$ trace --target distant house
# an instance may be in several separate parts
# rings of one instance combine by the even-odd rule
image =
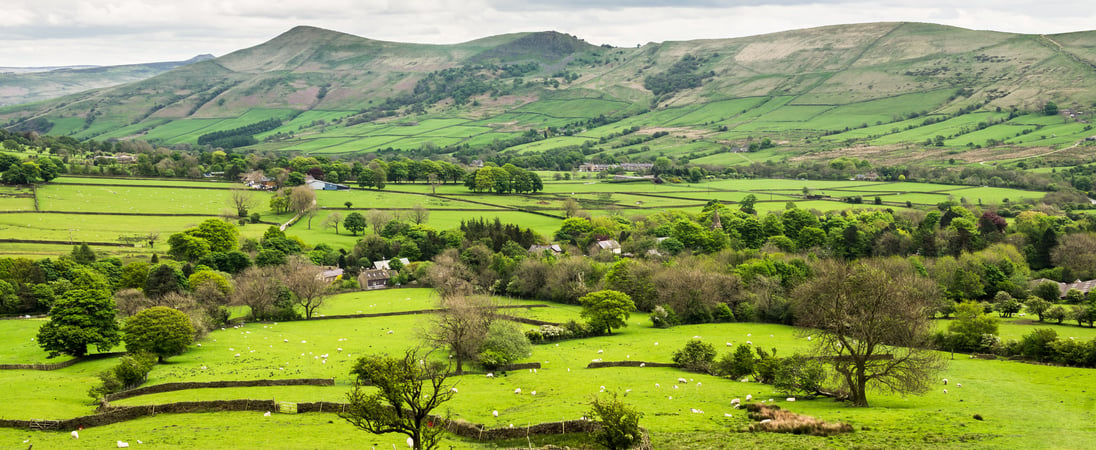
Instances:
[[[343,275],[344,271],[340,268],[332,268],[323,271],[317,275],[317,278],[329,283],[333,282]]]
[[[327,182],[322,180],[317,180],[310,177],[306,177],[306,183],[311,189],[316,190],[350,190],[350,186],[341,184]]]
[[[391,279],[395,276],[395,271],[371,269],[369,270],[363,270],[359,275],[359,285],[364,289],[369,290],[384,289],[388,287]]]
[[[374,269],[379,270],[392,270],[389,266],[390,260],[383,260],[379,261],[374,261],[373,264]],[[410,264],[409,258],[399,258],[398,260],[405,266]]]
[[[538,255],[542,254],[547,251],[554,255],[558,255],[562,254],[562,249],[560,245],[556,244],[552,244],[550,245],[532,245],[528,250],[530,254]]]
[[[878,174],[874,172],[870,172],[866,174],[857,174],[855,177],[856,180],[861,181],[877,181],[879,178]]]
[[[593,253],[596,251],[610,251],[615,254],[621,254],[621,246],[617,241],[610,239],[607,240],[601,240],[597,242],[592,246],[591,253]]]
[[[1031,285],[1034,286],[1046,281],[1051,281],[1057,283],[1059,287],[1059,298],[1064,298],[1071,289],[1077,289],[1087,296],[1090,291],[1096,288],[1096,280],[1092,280],[1082,281],[1078,279],[1071,283],[1058,282],[1044,278],[1032,280]]]
[[[654,167],[652,163],[622,163],[620,164],[581,164],[578,168],[578,172],[599,172],[619,168],[626,171],[636,171],[649,170]]]

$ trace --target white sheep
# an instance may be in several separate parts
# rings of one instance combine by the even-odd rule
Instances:
[[[599,349],[597,352],[598,354],[602,354],[603,352],[604,351]]]
[[[269,411],[268,411],[264,413],[264,417],[269,417],[271,416],[271,412]]]
[[[945,378],[942,380],[944,385],[947,385],[948,383],[948,379]]]
[[[655,387],[658,388],[660,388],[660,384],[659,383],[655,383]]]
[[[77,430],[73,430],[71,433],[72,438],[75,439],[79,439],[79,434]]]
[[[516,388],[514,391],[515,394],[521,394],[521,388]]]
[[[458,389],[456,387],[452,387],[454,388],[451,388],[451,392],[456,393],[458,392]]]
[[[732,414],[729,413],[725,413],[724,416],[727,417],[733,417]]]
[[[493,378],[494,376],[494,374],[492,373],[487,373],[486,376],[488,378]]]
[[[642,363],[638,366],[642,368],[643,367],[645,367],[645,363]]]
[[[493,416],[497,418],[499,414],[497,410],[495,410],[492,412]]]
[[[752,394],[747,394],[747,396],[745,398],[746,401],[751,401],[753,397],[752,398]]]
[[[120,448],[128,448],[129,446],[128,442],[121,441],[117,441],[117,447]]]
[[[601,387],[600,385],[600,392],[604,392],[606,389],[606,387],[602,385]]]
[[[673,385],[673,389],[677,389],[679,388],[678,385]]]
[[[734,345],[730,342],[726,342],[726,346],[730,347]]]
[[[387,334],[394,334],[394,330],[389,330],[388,329]]]
[[[407,443],[409,447],[410,448],[414,448],[414,440],[412,437],[408,437],[407,439]]]
[[[741,403],[741,399],[739,398],[735,398],[731,400],[731,404],[733,405],[737,405]]]
[[[946,394],[948,393],[948,390],[947,389],[943,389],[943,393]]]
[[[684,384],[688,382],[685,378],[678,378],[678,382]]]
[[[961,388],[962,386],[962,384],[960,383],[956,383],[956,386]]]
[[[532,391],[531,394],[532,396],[536,396],[536,391]]]
[[[795,397],[789,397],[785,400],[789,402],[794,402],[796,401]]]
[[[695,408],[691,408],[690,411],[693,413],[699,414],[704,412],[700,410]]]

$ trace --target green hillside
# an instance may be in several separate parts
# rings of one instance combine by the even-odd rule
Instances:
[[[653,43],[634,48],[597,47],[567,34],[544,32],[501,35],[453,45],[424,45],[378,41],[311,27],[297,27],[261,45],[182,67],[143,81],[71,95],[51,101],[0,109],[0,119],[9,129],[67,135],[80,139],[143,139],[159,145],[196,144],[201,136],[277,119],[282,125],[245,136],[235,143],[251,149],[326,154],[422,150],[437,153],[496,151],[536,152],[585,145],[583,153],[612,159],[649,160],[664,154],[714,166],[791,158],[830,158],[851,153],[870,160],[938,163],[948,160],[983,162],[1000,160],[1003,153],[1087,160],[1073,145],[1094,133],[1088,124],[1096,97],[1096,31],[1042,36],[971,30],[923,23],[874,23],[824,27],[733,39]],[[733,151],[767,137],[776,146],[747,156]],[[1056,102],[1062,114],[1043,118],[1045,103]]]

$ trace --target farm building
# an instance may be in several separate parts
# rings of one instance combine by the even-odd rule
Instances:
[[[339,277],[343,275],[343,269],[339,268],[326,268],[318,274],[317,273],[317,278],[329,283],[336,281]]]
[[[316,190],[350,190],[350,187],[348,185],[326,182],[327,181],[313,179],[309,177],[306,181],[306,183],[311,189]]]
[[[1082,281],[1078,279],[1071,283],[1055,282],[1059,285],[1060,298],[1064,298],[1071,289],[1076,289],[1087,295],[1096,285],[1096,280],[1092,280]],[[1044,278],[1032,280],[1031,285],[1034,286],[1046,281],[1055,281]]]
[[[612,239],[608,239],[606,240],[601,240],[592,245],[590,253],[594,253],[600,251],[610,251],[615,254],[621,254],[621,248],[620,244],[616,241]]]
[[[381,260],[379,261],[374,261],[373,264],[374,269],[379,270],[391,270],[391,267],[389,266],[390,260]],[[408,258],[401,258],[397,259],[404,265],[402,266],[406,266],[411,263]]]
[[[359,276],[359,284],[363,289],[370,290],[383,289],[387,288],[391,279],[395,275],[394,271],[374,269],[362,271]]]
[[[532,245],[528,250],[530,254],[540,255],[547,251],[554,255],[559,255],[563,252],[561,247],[557,244],[552,244],[550,245]]]

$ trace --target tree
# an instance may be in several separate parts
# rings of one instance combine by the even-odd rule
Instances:
[[[990,314],[986,314],[984,309],[980,304],[973,302],[964,302],[956,306],[955,311],[956,318],[948,324],[948,331],[951,335],[949,339],[949,350],[956,351],[977,351],[982,350],[983,335],[998,335],[998,320]]]
[[[273,313],[273,306],[282,288],[279,281],[278,269],[273,267],[251,267],[244,270],[235,278],[236,288],[232,301],[234,305],[248,306],[253,320],[264,320],[270,318]]]
[[[718,368],[719,374],[727,376],[735,380],[753,375],[755,366],[755,359],[753,355],[753,351],[749,345],[744,343],[738,345],[735,349],[733,353],[727,353],[721,359]]]
[[[346,216],[346,217],[343,221],[343,228],[351,232],[355,237],[358,232],[362,232],[366,227],[366,222],[364,217],[360,213],[352,212]]]
[[[1032,294],[1048,302],[1054,303],[1060,299],[1061,294],[1059,284],[1053,281],[1046,280],[1036,285],[1032,290]]]
[[[601,422],[602,428],[594,434],[595,441],[611,450],[626,449],[630,448],[641,439],[641,431],[639,427],[639,420],[643,415],[634,407],[626,404],[617,398],[616,392],[609,392],[606,398],[594,397],[591,401],[589,416]]]
[[[289,210],[297,214],[302,215],[315,208],[316,202],[316,193],[311,187],[304,185],[294,187],[288,194],[289,202]]]
[[[238,188],[232,188],[229,201],[231,205],[235,208],[239,217],[248,217],[250,209],[251,209],[259,205],[259,200],[250,189]]]
[[[427,342],[437,348],[448,347],[453,355],[457,374],[463,373],[463,361],[474,359],[486,341],[491,324],[495,319],[496,307],[488,296],[475,296],[453,295],[442,298],[439,307],[442,311],[434,315],[424,337]]]
[[[71,254],[73,260],[79,264],[86,265],[93,263],[96,259],[96,254],[86,243],[82,243],[81,245],[73,247]]]
[[[1052,101],[1048,101],[1044,106],[1044,114],[1048,116],[1052,116],[1057,115],[1059,111],[1059,107],[1056,103]]]
[[[994,298],[994,309],[999,313],[1001,317],[1007,318],[1011,318],[1013,314],[1018,313],[1021,308],[1021,304],[1007,292],[1003,291],[998,291]]]
[[[375,234],[380,234],[381,227],[383,227],[392,220],[392,216],[388,212],[374,209],[367,212],[367,218],[368,222],[372,227]]]
[[[705,343],[697,339],[693,339],[686,343],[685,347],[679,350],[673,352],[672,359],[680,367],[686,370],[703,373],[710,373],[712,364],[717,353],[713,345],[709,343]]]
[[[165,264],[157,266],[150,271],[144,285],[144,292],[146,296],[152,299],[157,299],[169,293],[182,291],[186,285],[186,279],[181,272]]]
[[[575,217],[580,211],[580,206],[578,202],[573,198],[567,198],[564,202],[563,207],[566,217],[569,218]]]
[[[348,210],[349,209],[353,206],[353,203],[350,201],[345,201],[344,204]]]
[[[835,260],[821,261],[815,269],[816,278],[805,282],[793,291],[793,310],[799,326],[816,329],[815,350],[834,368],[848,393],[848,400],[855,406],[868,407],[866,391],[870,387],[902,393],[920,393],[926,391],[933,376],[943,365],[943,358],[927,349],[931,328],[930,321],[939,292],[935,282],[916,273],[909,263],[900,259],[884,259],[847,263]]]
[[[1044,321],[1045,313],[1051,308],[1052,304],[1038,296],[1032,295],[1025,302],[1025,306],[1029,313],[1037,315],[1040,322]]]
[[[399,433],[410,437],[413,450],[436,448],[444,427],[434,423],[437,418],[431,416],[432,411],[455,396],[456,392],[447,381],[451,371],[445,363],[429,360],[429,354],[422,354],[416,349],[407,349],[402,358],[385,355],[376,355],[359,358],[350,373],[358,378],[353,389],[347,396],[349,405],[338,415],[353,425],[374,434]],[[371,394],[362,387],[367,385],[375,387]]]
[[[342,220],[342,216],[337,212],[332,212],[325,218],[324,223],[324,228],[329,228],[333,227],[337,235],[338,233],[338,228],[339,224]]]
[[[146,309],[127,319],[123,328],[125,342],[127,351],[131,353],[146,352],[156,355],[161,363],[168,357],[182,353],[193,341],[196,334],[188,316],[184,313],[175,309],[161,306],[151,308]]]
[[[118,311],[109,291],[101,289],[75,289],[65,292],[54,304],[50,311],[50,320],[40,328],[37,337],[39,345],[53,357],[63,354],[79,357],[88,354],[88,345],[95,345],[98,352],[108,351],[121,341],[118,324],[115,319]]]
[[[321,268],[300,257],[293,257],[288,263],[282,278],[284,284],[296,297],[296,303],[304,309],[306,319],[311,319],[315,310],[322,305],[327,295],[329,284],[320,277]]]
[[[427,221],[431,212],[421,204],[417,204],[412,207],[411,214],[411,219],[417,224],[421,224]]]
[[[740,201],[740,210],[745,213],[753,215],[757,213],[755,207],[757,201],[757,197],[753,194],[749,194]]]
[[[595,331],[610,334],[612,328],[627,327],[627,320],[630,316],[630,312],[635,311],[635,304],[628,295],[618,291],[610,290],[602,290],[585,295],[579,300],[583,307],[581,314]]]

